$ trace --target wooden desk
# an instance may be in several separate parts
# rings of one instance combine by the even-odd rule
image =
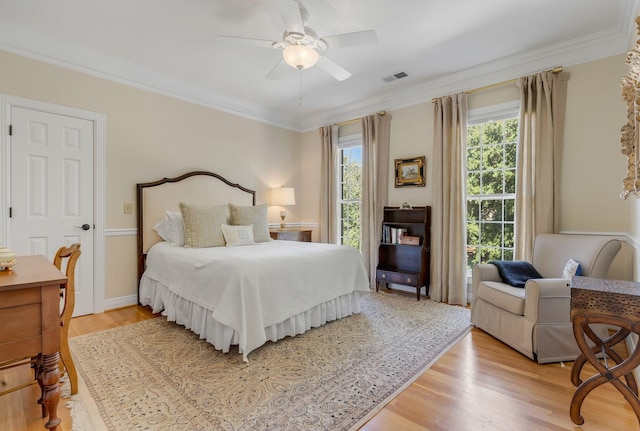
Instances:
[[[43,393],[43,402],[49,417],[46,428],[56,430],[61,420],[56,413],[60,395],[59,380],[60,374],[58,366],[60,338],[60,289],[66,285],[67,279],[56,267],[43,256],[23,256],[16,258],[16,263],[11,270],[0,271],[0,362],[26,357],[37,357],[37,378]]]
[[[624,359],[612,348],[617,344],[624,341],[630,333],[640,334],[640,283],[615,280],[607,280],[584,277],[573,277],[571,285],[571,317],[574,335],[581,352],[574,363],[571,374],[571,381],[577,388],[572,398],[570,408],[570,417],[575,424],[581,425],[585,422],[580,412],[583,401],[592,390],[605,383],[610,383],[626,398],[640,422],[640,401],[638,397],[638,386],[632,371],[640,365],[640,345]],[[589,324],[602,324],[611,325],[619,328],[614,335],[602,340],[590,329]],[[587,362],[591,363],[598,373],[583,382],[580,378],[580,372]],[[594,343],[593,347],[589,346],[588,339]],[[595,356],[600,355],[602,359]]]

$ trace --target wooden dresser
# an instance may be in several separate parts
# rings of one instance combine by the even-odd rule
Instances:
[[[49,419],[44,427],[55,430],[61,421],[57,414],[57,407],[60,396],[58,363],[59,359],[60,331],[60,291],[66,284],[68,278],[43,256],[23,256],[16,258],[16,263],[11,270],[0,271],[0,363],[22,358],[37,357],[38,380],[43,390],[43,399]]]
[[[272,239],[279,240],[284,240],[306,242],[312,242],[312,230],[303,228],[278,228],[276,229],[270,229],[270,235]]]

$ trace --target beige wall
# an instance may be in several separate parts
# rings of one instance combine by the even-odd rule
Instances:
[[[106,230],[136,228],[136,214],[123,215],[123,203],[135,203],[135,183],[179,175],[190,170],[209,170],[257,191],[257,203],[269,203],[269,188],[287,184],[299,190],[300,146],[298,133],[164,96],[156,94],[0,51],[0,93],[103,113],[106,118]],[[106,275],[105,299],[117,298],[137,294],[135,236],[111,237],[106,234]],[[300,220],[298,213],[300,206],[289,208],[287,220],[293,222]],[[272,207],[269,213],[271,222],[279,222],[278,207]]]
[[[320,145],[317,129],[301,134],[229,114],[0,51],[0,93],[84,109],[106,114],[106,229],[135,228],[135,216],[122,213],[123,202],[135,202],[135,183],[180,174],[189,170],[201,169],[213,171],[256,190],[258,203],[268,203],[270,188],[285,184],[296,188],[296,206],[289,207],[287,221],[292,222],[319,223]],[[632,240],[614,265],[613,276],[638,280],[639,257],[635,250],[640,242],[640,203],[635,197],[624,201],[618,197],[626,163],[619,151],[619,130],[625,119],[624,105],[620,98],[620,78],[627,72],[622,55],[564,69],[571,75],[569,80],[564,155],[562,166],[562,208],[561,229],[568,232],[627,233]],[[432,203],[432,173],[440,167],[432,165],[433,106],[430,101],[413,106],[392,111],[389,205],[398,205],[405,201],[415,205]],[[136,293],[135,236],[108,236],[106,240],[106,299],[124,297]],[[393,159],[421,156],[427,156],[427,187],[394,188]],[[469,105],[471,109],[518,99],[518,92],[514,85],[507,85],[469,95]],[[359,123],[351,123],[340,130],[342,135],[359,133]],[[270,222],[278,223],[278,207],[272,207],[269,212]]]
[[[566,127],[562,166],[562,194],[561,230],[566,231],[607,232],[624,235],[631,231],[631,223],[628,206],[633,204],[632,200],[624,200],[619,197],[622,187],[622,179],[626,172],[626,157],[621,154],[620,129],[626,120],[626,107],[620,96],[620,81],[627,71],[624,54],[566,69],[571,75],[568,83]],[[609,272],[609,277],[633,281],[637,266],[634,262],[637,253],[633,243],[624,243]]]
[[[620,97],[620,79],[626,72],[623,56],[617,56],[564,69],[569,73],[567,110],[562,168],[562,192],[563,211],[561,217],[561,230],[566,231],[588,231],[624,233],[628,230],[627,202],[619,198],[621,183],[626,167],[626,160],[620,153],[620,128],[626,119],[625,106]],[[431,164],[433,141],[433,106],[430,102],[390,112],[393,117],[391,131],[389,205],[397,205],[405,201],[414,204],[432,202],[431,177],[433,170],[440,168]],[[406,187],[395,189],[393,181],[393,159],[427,155],[427,184],[425,188]],[[469,110],[516,100],[519,96],[515,83],[469,94]],[[314,133],[309,132],[306,147],[313,148],[319,141]],[[358,129],[349,124],[349,133],[358,133]]]
[[[565,135],[562,168],[562,203],[561,226],[562,230],[581,231],[598,231],[622,233],[627,231],[626,202],[619,197],[622,187],[622,180],[626,171],[626,158],[621,154],[620,129],[626,120],[626,107],[620,96],[620,81],[626,72],[625,57],[621,55],[566,69],[571,74],[568,84]]]
[[[626,171],[626,159],[620,154],[620,128],[626,120],[625,106],[620,97],[620,80],[627,70],[624,61],[624,54],[576,66],[564,67],[569,74],[561,185],[562,210],[561,217],[561,232],[574,232],[611,233],[625,236],[628,232],[637,245],[640,241],[640,204],[636,198],[620,199],[621,180]],[[406,201],[413,205],[432,204],[432,172],[440,167],[432,165],[433,131],[433,106],[431,102],[428,102],[390,112],[393,116],[391,130],[389,205],[398,205]],[[427,156],[427,183],[425,188],[404,187],[394,188],[394,159],[421,156]],[[469,109],[475,109],[519,99],[519,94],[515,83],[469,94]],[[638,279],[638,257],[633,244],[626,244],[613,265],[609,276],[622,279]],[[311,154],[319,144],[317,139],[308,132],[302,154]],[[349,124],[341,134],[359,133],[358,125]]]

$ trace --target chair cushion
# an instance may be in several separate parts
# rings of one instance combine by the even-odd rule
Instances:
[[[485,281],[478,284],[477,297],[481,299],[514,314],[524,316],[525,300],[525,289],[514,287],[505,283],[490,281]]]

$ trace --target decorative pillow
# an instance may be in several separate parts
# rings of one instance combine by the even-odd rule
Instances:
[[[253,225],[243,226],[239,226],[223,224],[222,223],[221,227],[226,244],[227,247],[232,247],[246,245],[250,245],[255,244],[254,240],[253,231]]]
[[[267,206],[266,204],[251,206],[241,206],[229,203],[229,211],[232,225],[240,225],[242,226],[253,225],[253,235],[256,243],[271,241],[268,227]]]
[[[534,279],[543,278],[533,266],[531,263],[524,261],[503,261],[496,260],[488,262],[497,267],[499,273],[503,281],[508,284],[515,287],[524,287],[527,280]]]
[[[563,273],[562,278],[566,279],[570,279],[574,276],[582,276],[581,264],[572,258],[570,258],[563,269]]]
[[[225,246],[225,242],[220,225],[228,223],[228,209],[226,205],[206,206],[202,205],[188,204],[180,202],[179,205],[184,224],[184,246],[188,248],[201,248],[208,247]]]

